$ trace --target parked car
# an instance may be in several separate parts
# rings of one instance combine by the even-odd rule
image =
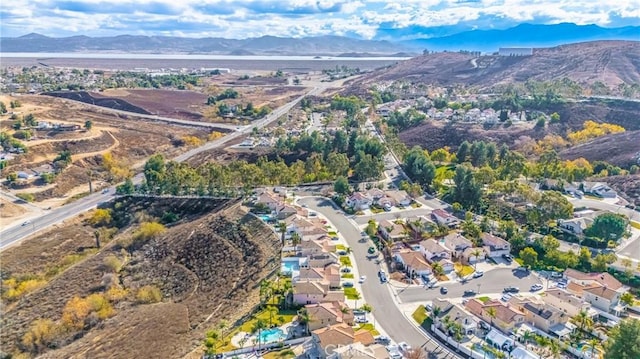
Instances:
[[[349,267],[345,267],[344,269],[343,267],[341,271],[344,273],[349,273],[351,272],[351,268]]]
[[[371,246],[372,247],[369,247],[367,251],[369,255],[370,254],[374,254],[376,251],[375,247]]]
[[[398,345],[401,351],[405,352],[405,353],[410,351],[411,350],[411,346],[408,343],[404,342],[400,342]]]
[[[513,261],[513,257],[509,254],[503,254],[502,257],[504,259],[509,263],[511,263]]]
[[[426,305],[425,303],[425,308],[428,312],[432,312],[433,308],[431,304],[427,303]]]
[[[463,294],[463,296],[473,296],[477,293],[473,290],[465,290]]]
[[[440,291],[442,294],[446,294],[448,293],[448,289],[445,287],[441,287]]]
[[[506,293],[499,299],[504,302],[505,302],[509,301],[512,297],[512,294]]]
[[[341,256],[343,256],[347,255],[347,251],[343,250],[339,250],[341,251],[337,251],[337,254]]]
[[[355,318],[355,322],[361,324],[368,323],[368,321],[366,317],[364,316],[356,316]]]
[[[339,240],[339,237],[335,236],[334,236],[330,238],[332,239],[331,240],[335,241]]]
[[[531,286],[530,290],[533,291],[538,291],[544,288],[543,287],[541,284],[535,284]]]
[[[391,343],[391,339],[385,336],[376,336],[374,339],[376,344],[387,345]]]
[[[351,282],[344,282],[343,284],[342,282],[343,287],[349,288],[354,286],[355,285]]]
[[[358,282],[360,283],[364,283],[365,282],[367,277],[365,276],[367,275],[364,275],[360,277]]]
[[[102,190],[102,194],[106,194],[109,193],[109,188],[106,188]]]
[[[508,293],[515,293],[519,292],[519,288],[514,286],[508,286],[503,289],[503,292]]]
[[[484,274],[484,272],[482,271],[475,271],[473,274],[473,278],[478,278],[483,276]]]
[[[483,321],[480,321],[479,324],[480,328],[486,330],[491,330],[491,326],[487,323]]]

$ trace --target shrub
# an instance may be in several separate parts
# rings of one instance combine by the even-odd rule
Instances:
[[[193,136],[184,136],[183,138],[182,136],[182,141],[186,144],[190,146],[195,146],[193,147],[201,146],[203,142],[202,140],[197,137]]]
[[[32,202],[35,201],[35,197],[34,194],[30,193],[20,193],[16,194],[16,196],[21,199],[28,202]]]
[[[39,354],[47,348],[50,347],[57,337],[60,332],[60,328],[50,319],[37,319],[31,323],[30,329],[26,332],[22,338],[22,344],[28,352],[35,354]]]
[[[138,303],[144,304],[148,304],[160,302],[162,299],[162,294],[160,290],[156,287],[151,285],[147,285],[139,289],[136,295],[136,299]]]
[[[109,209],[96,209],[93,213],[93,215],[87,220],[89,224],[90,224],[95,227],[104,226],[106,226],[110,224],[112,220],[111,210]]]
[[[145,222],[141,224],[139,229],[134,233],[133,238],[134,241],[146,241],[155,237],[163,233],[166,229],[162,224],[155,222]]]
[[[129,292],[125,289],[117,286],[112,286],[105,294],[108,300],[114,303],[116,303],[124,299],[125,299]]]
[[[75,295],[72,299],[67,302],[63,310],[61,321],[66,328],[79,330],[84,328],[84,323],[91,310],[91,306],[86,300],[81,298]]]
[[[120,271],[122,267],[123,262],[114,255],[108,255],[108,256],[104,258],[103,262],[106,268],[107,268],[116,273]]]
[[[37,289],[46,284],[46,281],[40,279],[34,278],[28,278],[20,280],[14,278],[10,278],[2,282],[3,286],[2,297],[8,300],[15,300],[19,298],[25,294],[33,291]]]
[[[96,313],[99,319],[103,320],[114,315],[114,310],[106,295],[101,293],[95,293],[90,295],[85,299],[90,308],[91,311]]]

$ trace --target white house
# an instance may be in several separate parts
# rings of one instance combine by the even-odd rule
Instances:
[[[437,223],[441,225],[452,227],[456,226],[459,222],[458,218],[457,218],[448,212],[442,209],[436,209],[432,211],[432,216]]]
[[[352,208],[356,210],[364,210],[369,209],[373,202],[373,200],[364,194],[360,192],[355,192],[350,196],[349,196],[345,202],[347,206]]]
[[[592,285],[583,289],[583,300],[595,307],[608,313],[611,312],[620,312],[623,308],[615,308],[619,305],[621,293],[605,286],[597,285]]]
[[[589,226],[592,221],[590,218],[583,217],[579,218],[576,218],[564,220],[565,219],[559,219],[557,223],[558,223],[558,227],[564,231],[574,235],[581,236],[584,234],[584,230]]]
[[[584,192],[594,194],[594,195],[606,198],[615,198],[618,194],[606,184],[601,182],[583,182],[582,187]]]
[[[460,233],[451,233],[443,238],[444,246],[452,252],[453,257],[459,258],[467,248],[472,248],[473,244],[470,240],[465,237]]]
[[[391,198],[396,204],[397,206],[401,206],[405,207],[410,205],[412,201],[412,200],[408,195],[406,191],[402,190],[397,190],[399,191],[387,191],[387,197]]]
[[[428,239],[420,242],[418,246],[420,251],[427,260],[432,261],[442,259],[451,259],[451,253],[449,249],[448,249],[439,242],[433,239]]]
[[[481,238],[489,257],[496,258],[505,255],[509,254],[511,249],[510,243],[503,239],[492,234],[488,233],[482,233]]]

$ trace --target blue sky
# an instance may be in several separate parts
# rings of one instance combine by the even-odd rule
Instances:
[[[370,39],[392,39],[396,40],[447,35],[456,32],[473,29],[507,28],[522,23],[539,23],[550,24],[568,22],[614,27],[640,24],[640,0],[404,0],[373,1],[321,0],[246,0],[236,1],[214,0],[17,0],[8,5],[6,0],[0,10],[1,36],[12,37],[34,32],[50,36],[71,36],[75,35],[106,36],[126,34],[201,37],[247,38],[266,35],[299,37],[326,35],[340,35]]]

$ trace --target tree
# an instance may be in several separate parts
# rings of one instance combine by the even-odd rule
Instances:
[[[525,248],[519,252],[519,257],[523,260],[523,264],[528,267],[533,267],[535,266],[537,262],[537,258],[538,254],[534,249],[530,247]]]
[[[483,252],[478,249],[474,249],[472,253],[471,254],[475,259],[474,265],[474,269],[478,268],[477,267],[478,258],[482,253]]]
[[[143,222],[138,230],[134,232],[133,237],[134,241],[146,241],[154,238],[160,235],[166,230],[165,226],[160,223],[156,222]]]
[[[305,333],[308,334],[309,332],[309,325],[308,325],[311,320],[310,316],[307,310],[303,308],[298,313],[298,318],[299,322],[303,324],[305,327]]]
[[[110,224],[112,220],[111,211],[110,209],[101,209],[99,208],[94,211],[92,216],[88,219],[88,223],[95,227],[106,226]]]
[[[437,276],[441,276],[444,274],[444,270],[441,264],[437,262],[434,262],[432,265],[432,269],[434,274]]]
[[[360,309],[368,313],[371,313],[373,311],[373,307],[369,304],[366,303],[362,305]]]
[[[456,157],[458,161],[458,163],[464,163],[467,159],[468,154],[469,156],[470,150],[470,143],[466,141],[463,141],[460,145],[456,154]]]
[[[7,108],[4,102],[0,101],[0,114],[6,114],[7,112]]]
[[[585,231],[586,236],[595,237],[605,240],[616,240],[620,238],[626,230],[627,224],[627,220],[625,216],[613,213],[604,213],[596,217],[593,222]]]
[[[277,224],[277,228],[281,235],[281,242],[284,247],[285,244],[285,237],[287,230],[287,224],[284,222],[280,222]]]
[[[92,129],[93,123],[91,120],[86,120],[88,121],[85,121],[84,125],[85,129],[90,130]]]
[[[278,308],[272,305],[271,305],[267,307],[267,310],[269,314],[269,326],[273,325],[273,318],[275,314],[276,316],[279,312]]]
[[[635,300],[634,299],[634,295],[629,292],[625,292],[625,293],[621,295],[620,300],[623,303],[628,306],[633,306]]]
[[[436,169],[435,166],[424,150],[418,146],[414,146],[410,151],[406,153],[404,160],[403,169],[410,178],[424,187],[430,187],[434,178]]]
[[[636,319],[625,319],[615,326],[609,331],[609,337],[605,344],[605,358],[630,359],[640,358],[640,320]]]
[[[457,165],[453,179],[455,184],[450,193],[452,201],[460,203],[464,208],[468,209],[479,208],[482,194],[482,189],[479,183],[475,180],[472,169],[465,165]]]
[[[254,324],[251,330],[252,334],[253,334],[257,333],[258,341],[258,350],[260,350],[261,340],[260,341],[262,330],[267,328],[267,326],[263,319],[258,319]]]
[[[560,115],[556,112],[555,112],[550,115],[550,123],[556,123],[560,121]]]
[[[591,263],[591,270],[595,271],[596,272],[601,272],[606,271],[607,267],[608,264],[606,255],[599,253],[593,259]]]
[[[487,309],[487,314],[491,319],[491,324],[493,327],[493,320],[496,316],[497,313],[495,308],[493,307],[491,307]]]
[[[342,194],[344,195],[349,193],[350,187],[349,189],[349,184],[347,180],[344,176],[340,176],[335,180],[334,185],[334,191],[337,193]]]
[[[355,300],[355,303],[354,307],[357,308],[358,306],[357,307],[358,300],[362,299],[362,297],[360,293],[356,291],[355,294],[354,294],[352,299]]]
[[[585,332],[589,331],[592,327],[594,322],[593,323],[593,319],[589,316],[588,311],[582,310],[572,318],[571,321],[577,325],[581,332]]]
[[[75,296],[68,301],[63,309],[61,321],[66,328],[74,330],[79,330],[84,328],[85,324],[85,320],[89,314],[91,309],[90,305],[86,300],[81,298],[77,296]]]
[[[591,251],[586,247],[581,247],[580,250],[578,257],[578,264],[581,270],[585,272],[589,272],[591,269]]]

